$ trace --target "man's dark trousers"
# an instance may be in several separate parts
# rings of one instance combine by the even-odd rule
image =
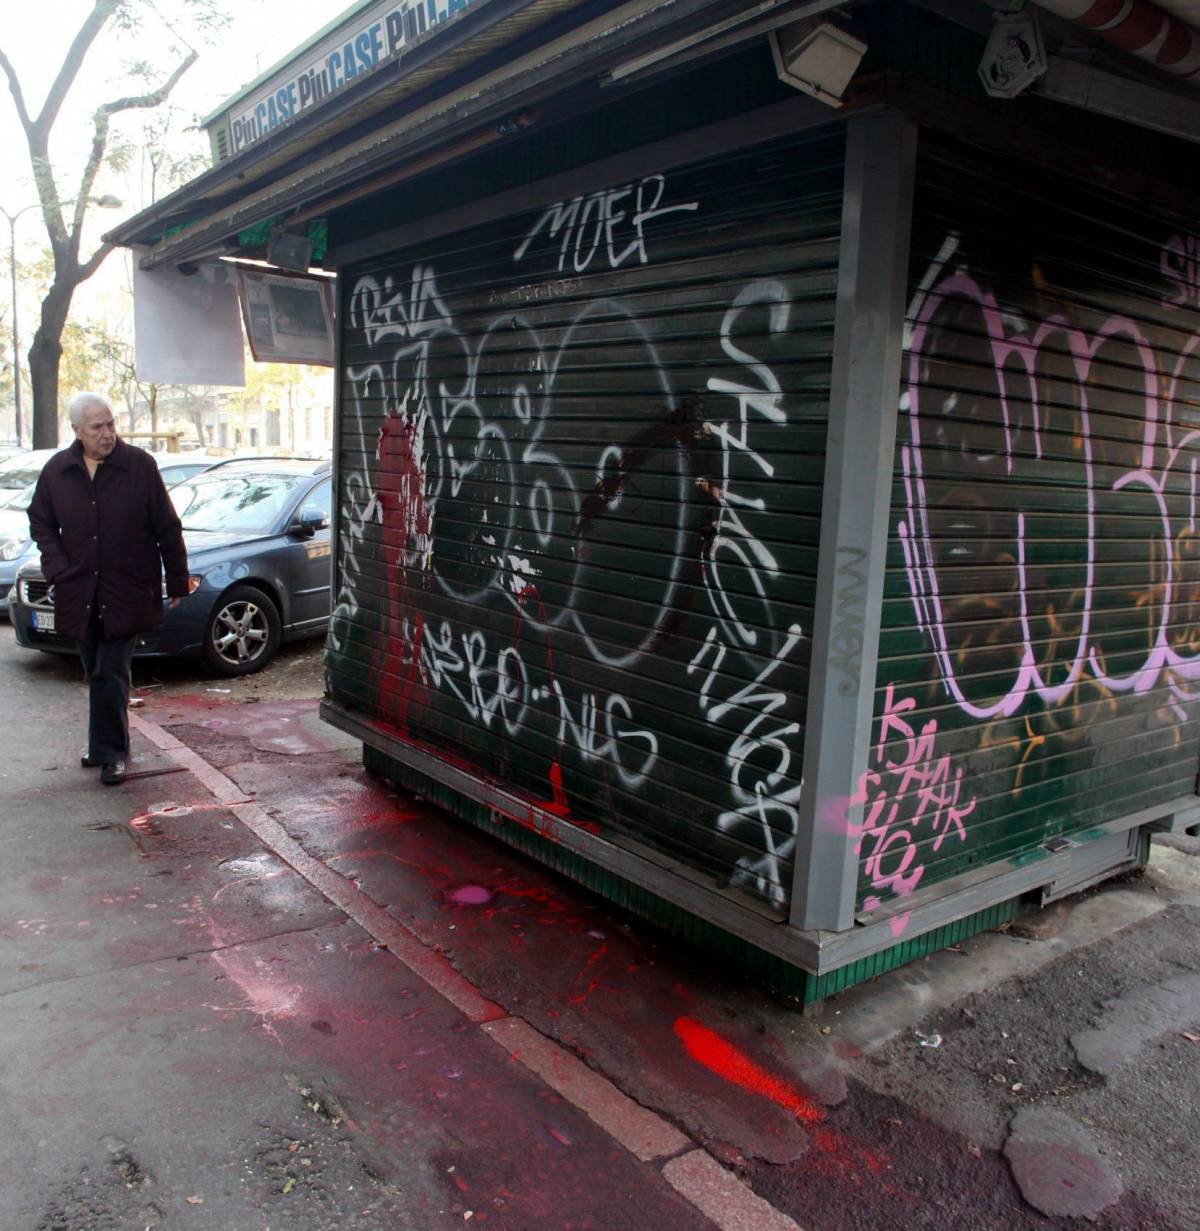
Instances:
[[[128,705],[131,682],[130,666],[137,635],[116,639],[104,639],[102,624],[93,610],[85,637],[79,640],[79,649],[89,687],[89,735],[88,752],[91,757],[109,763],[124,759],[129,755]]]

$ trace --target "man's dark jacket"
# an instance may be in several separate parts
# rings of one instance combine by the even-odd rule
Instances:
[[[89,476],[80,441],[54,455],[42,470],[28,513],[32,535],[40,549],[43,574],[54,586],[57,632],[77,639],[85,635],[93,605],[98,604],[106,640],[154,630],[162,622],[162,572],[165,568],[168,595],[182,597],[188,594],[188,566],[180,522],[168,496],[157,465],[149,453],[118,440],[110,456],[98,466],[94,480]]]

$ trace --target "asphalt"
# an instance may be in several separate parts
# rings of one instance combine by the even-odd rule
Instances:
[[[0,627],[0,686],[6,723],[0,794],[0,1228],[25,1231],[155,1227],[261,1229],[492,1227],[856,1231],[883,1226],[961,1231],[1069,1227],[1193,1231],[1200,1223],[1194,1112],[1200,1098],[1200,840],[1157,842],[1150,868],[843,994],[808,1014],[361,768],[360,748],[316,719],[319,656],[302,649],[252,684],[204,681],[185,667],[139,666],[132,780],[109,790],[78,765],[85,697],[72,664],[19,650]]]

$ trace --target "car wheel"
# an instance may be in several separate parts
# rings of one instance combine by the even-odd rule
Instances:
[[[248,585],[235,585],[221,595],[210,614],[203,641],[203,656],[210,669],[216,674],[227,677],[239,676],[261,670],[274,656],[281,641],[281,619],[275,604],[263,591]]]

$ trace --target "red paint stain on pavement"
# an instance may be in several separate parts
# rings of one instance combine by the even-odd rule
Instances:
[[[572,991],[566,996],[566,1003],[573,1006],[586,1006],[591,997],[598,991],[616,993],[619,989],[605,984],[601,979],[588,975],[589,971],[593,970],[604,961],[608,954],[608,944],[601,944],[589,957],[583,970],[576,975],[572,984]],[[579,985],[586,976],[586,986],[580,989]]]
[[[675,1031],[690,1056],[709,1070],[733,1084],[752,1093],[769,1099],[793,1114],[799,1120],[814,1127],[811,1136],[815,1156],[812,1160],[813,1167],[827,1173],[838,1173],[858,1183],[863,1171],[878,1175],[891,1167],[887,1158],[863,1147],[842,1133],[827,1127],[818,1127],[827,1117],[826,1109],[799,1092],[786,1082],[770,1073],[728,1040],[692,1018],[681,1015],[675,1022]],[[885,1183],[884,1190],[899,1198],[904,1195]]]
[[[839,1172],[856,1181],[863,1170],[879,1175],[891,1166],[886,1156],[878,1154],[858,1144],[844,1134],[828,1128],[822,1128],[813,1133],[813,1144],[824,1159],[818,1158],[816,1162],[818,1169],[834,1172]],[[884,1184],[883,1190],[894,1197],[905,1198],[905,1194],[893,1186]]]
[[[815,1123],[824,1119],[825,1111],[785,1082],[769,1073],[729,1041],[692,1018],[680,1017],[675,1021],[675,1032],[692,1058],[719,1076],[744,1089],[767,1098],[783,1107],[804,1122]]]

